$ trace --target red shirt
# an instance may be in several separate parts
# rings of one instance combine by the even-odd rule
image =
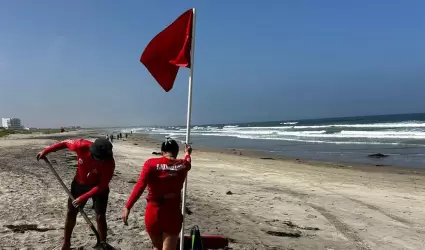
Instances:
[[[181,199],[181,191],[188,172],[191,168],[191,159],[190,155],[185,155],[185,159],[173,160],[164,157],[158,158],[151,158],[144,163],[139,179],[132,192],[127,202],[126,207],[127,209],[131,209],[143,192],[147,185],[148,187],[148,194],[146,198],[148,200],[172,200],[179,203]]]
[[[76,152],[77,156],[77,170],[74,179],[78,184],[89,185],[95,185],[90,191],[77,198],[81,200],[86,200],[90,198],[94,195],[108,188],[110,180],[112,179],[115,167],[114,159],[105,161],[96,160],[92,158],[91,153],[89,149],[93,142],[83,139],[79,139],[77,140],[66,140],[55,144],[43,150],[45,153],[49,153],[57,151],[61,149],[67,148],[71,151]]]

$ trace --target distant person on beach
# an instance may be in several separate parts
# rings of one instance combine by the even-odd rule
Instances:
[[[115,163],[112,150],[113,146],[109,141],[104,138],[99,138],[93,142],[83,139],[62,141],[44,149],[44,150],[37,154],[37,160],[42,159],[52,152],[67,148],[77,154],[77,170],[71,185],[71,192],[75,200],[68,199],[68,208],[64,231],[64,240],[61,250],[69,250],[71,246],[71,237],[73,229],[76,223],[76,218],[79,211],[79,207],[83,208],[89,198],[93,199],[99,235],[101,241],[106,241],[107,231],[106,213],[109,194],[109,183],[112,179],[115,167]]]
[[[128,133],[125,133],[125,138],[128,138]]]
[[[111,134],[110,137],[110,142],[112,143],[114,138],[113,134]]]
[[[189,145],[185,145],[185,155],[184,159],[177,159],[179,148],[178,143],[174,140],[168,138],[161,144],[162,157],[148,159],[144,164],[139,179],[132,192],[123,210],[122,218],[125,225],[127,225],[128,218],[131,209],[148,186],[147,205],[145,212],[145,224],[146,230],[150,237],[155,250],[174,250],[177,248],[178,236],[182,226],[183,218],[180,208],[181,198],[181,191],[188,172],[191,168],[191,156],[192,149]]]

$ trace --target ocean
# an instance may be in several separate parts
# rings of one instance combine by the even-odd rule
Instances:
[[[191,140],[193,147],[200,146],[218,149],[227,148],[264,152],[279,156],[348,164],[353,163],[421,168],[425,166],[425,113],[419,114],[407,114],[353,117],[298,120],[259,122],[230,124],[214,124],[198,126],[193,126],[191,130]],[[182,126],[171,126],[169,127],[136,127],[131,129],[134,133],[141,133],[157,139],[168,137],[181,141],[185,141],[186,128]],[[368,154],[382,153],[389,156],[381,159],[368,158]],[[127,133],[130,129],[124,129]]]

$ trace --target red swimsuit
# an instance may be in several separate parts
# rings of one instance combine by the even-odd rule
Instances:
[[[180,208],[181,196],[181,192],[187,173],[191,168],[191,160],[190,155],[186,155],[184,159],[180,160],[171,160],[165,157],[157,158],[152,158],[146,161],[142,169],[139,180],[135,186],[126,204],[126,209],[131,209],[148,185],[148,195],[146,198],[148,202],[145,214],[145,223],[147,232],[151,235],[157,235],[165,232],[166,233],[177,235],[181,231],[182,215]]]

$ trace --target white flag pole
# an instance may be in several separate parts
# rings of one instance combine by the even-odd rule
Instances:
[[[190,144],[190,135],[191,117],[192,95],[193,76],[194,68],[194,63],[195,41],[195,35],[196,19],[196,15],[195,8],[193,8],[192,31],[191,51],[190,68],[189,79],[188,94],[187,117],[186,140],[186,144]],[[182,228],[180,232],[180,250],[184,250],[184,230],[185,222],[184,224],[185,216],[186,200],[187,180],[187,176],[183,186],[182,207],[182,213],[183,217]]]

